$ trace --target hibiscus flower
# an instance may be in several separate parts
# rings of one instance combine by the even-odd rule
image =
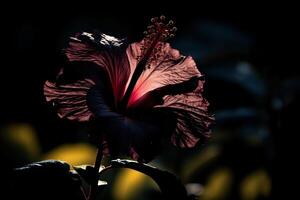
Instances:
[[[133,159],[146,162],[152,159],[162,147],[163,142],[167,138],[173,144],[179,147],[192,147],[206,139],[210,134],[210,125],[214,119],[208,114],[208,103],[202,95],[204,81],[203,76],[199,71],[194,60],[191,56],[182,56],[178,50],[172,48],[165,40],[174,36],[175,28],[172,21],[166,22],[163,17],[151,19],[152,24],[148,27],[144,38],[139,42],[129,44],[123,40],[101,33],[91,33],[83,32],[71,37],[67,48],[63,51],[67,59],[55,80],[47,80],[44,86],[44,92],[47,101],[52,103],[57,112],[59,117],[83,122],[92,121],[96,123],[101,147],[103,154],[109,154],[115,156],[122,154],[130,155]]]

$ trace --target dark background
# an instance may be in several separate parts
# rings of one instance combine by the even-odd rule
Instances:
[[[252,166],[262,166],[274,180],[277,175],[281,177],[287,177],[275,172],[275,163],[279,163],[279,158],[287,161],[287,157],[292,156],[279,151],[293,136],[296,118],[296,103],[299,98],[299,77],[297,73],[297,64],[294,60],[293,50],[287,47],[287,44],[294,44],[296,36],[292,29],[295,17],[293,12],[287,9],[286,5],[264,4],[248,1],[238,4],[229,2],[220,4],[204,5],[203,3],[175,2],[164,3],[151,2],[137,3],[130,5],[124,1],[121,5],[117,2],[105,3],[100,2],[96,3],[86,2],[50,5],[17,3],[4,8],[7,12],[2,14],[1,34],[3,34],[1,44],[3,58],[0,71],[0,89],[1,93],[0,116],[0,126],[4,127],[16,123],[23,123],[30,124],[36,131],[43,153],[48,151],[63,143],[77,142],[82,139],[81,130],[81,125],[59,119],[49,105],[46,104],[43,94],[43,83],[57,72],[58,64],[62,58],[60,51],[64,47],[69,36],[80,31],[98,30],[117,37],[125,37],[132,42],[140,40],[143,32],[151,17],[163,14],[169,18],[174,20],[179,30],[176,37],[170,42],[185,54],[190,54],[195,57],[199,68],[206,76],[206,95],[211,103],[211,112],[216,114],[217,121],[215,129],[227,132],[243,132],[241,127],[263,127],[267,129],[266,137],[261,137],[254,134],[261,142],[259,147],[250,150],[242,145],[236,148],[227,148],[230,156],[222,159],[233,160],[243,158]],[[253,81],[254,92],[244,88],[239,82],[231,82],[217,75],[224,73],[233,74],[229,69],[241,62],[250,64],[258,83],[252,79],[240,79],[246,84]],[[218,37],[234,38],[219,51]],[[250,108],[244,116],[234,116],[235,110],[239,108]],[[235,137],[228,136],[233,145],[238,144],[240,140]],[[195,45],[191,48],[188,44],[195,37]],[[201,37],[203,30],[208,38],[207,40]],[[207,30],[211,30],[217,36],[211,36]],[[206,52],[205,47],[214,49],[210,52]],[[264,88],[262,92],[256,91],[255,88]],[[205,27],[196,33],[197,27]],[[294,147],[289,146],[288,150],[294,151]],[[244,149],[236,156],[238,149]],[[218,72],[211,69],[223,69]],[[228,33],[227,28],[234,30]]]

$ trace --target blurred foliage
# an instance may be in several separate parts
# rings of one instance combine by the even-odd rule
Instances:
[[[269,174],[266,170],[260,169],[258,170],[253,172],[246,176],[242,182],[240,187],[241,199],[244,200],[252,200],[264,198],[269,197],[271,192],[271,180]]]
[[[220,154],[221,149],[217,146],[213,146],[213,145],[204,149],[198,154],[196,154],[187,159],[187,160],[184,165],[181,176],[184,182],[186,182],[194,176],[196,172],[200,169],[205,169],[203,168],[209,167],[210,164],[217,159]]]
[[[35,132],[34,127],[29,124],[21,123],[13,123],[2,127],[0,130],[0,150],[1,160],[4,161],[7,165],[11,165],[13,167],[19,166],[28,163],[36,161],[39,159],[41,153],[41,149],[39,141],[37,135],[36,130]]]
[[[148,199],[146,193],[148,191],[159,191],[159,189],[156,183],[149,177],[144,174],[134,170],[130,169],[122,169],[118,174],[115,180],[115,182],[113,188],[113,194],[114,199],[119,200],[137,200]]]
[[[49,152],[46,153],[43,157],[43,159],[47,160],[49,159],[60,160],[64,161],[73,166],[86,164],[88,165],[92,165],[94,164],[97,151],[96,147],[86,143],[77,143],[75,144],[64,144],[57,147]]]
[[[210,175],[204,189],[203,193],[199,195],[199,197],[200,195],[202,200],[218,200],[227,199],[229,195],[233,182],[234,176],[233,172],[230,169],[226,168],[220,168],[222,169],[218,169]]]
[[[7,188],[9,196],[3,196],[7,199],[12,200],[26,199],[37,200],[41,199],[45,200],[49,199],[50,200],[54,199],[61,200],[67,199],[78,200],[84,200],[84,197],[80,189],[81,181],[78,175],[70,172],[70,167],[67,163],[59,161],[51,160],[46,160],[44,161],[36,162],[17,168],[15,168],[9,182],[9,187]]]

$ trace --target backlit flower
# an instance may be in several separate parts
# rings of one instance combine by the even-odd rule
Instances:
[[[210,125],[213,119],[207,112],[208,103],[202,96],[204,80],[191,56],[182,56],[179,51],[171,47],[165,40],[172,36],[176,30],[172,21],[165,23],[163,18],[154,18],[142,41],[130,44],[123,40],[103,34],[97,34],[84,32],[70,38],[68,47],[64,50],[67,60],[54,81],[45,81],[44,92],[47,101],[52,102],[60,117],[80,121],[87,121],[96,120],[101,131],[101,142],[103,146],[103,152],[115,155],[122,153],[129,154],[134,159],[145,161],[151,160],[160,148],[162,139],[167,138],[175,145],[181,147],[192,147],[210,135]]]

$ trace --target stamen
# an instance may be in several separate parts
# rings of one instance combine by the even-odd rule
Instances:
[[[167,23],[165,23],[166,17],[162,15],[163,16],[151,18],[151,23],[144,32],[145,37],[144,38],[143,43],[141,47],[141,55],[137,56],[138,63],[136,68],[133,74],[125,94],[120,104],[121,111],[125,111],[131,94],[133,90],[136,83],[143,71],[150,68],[152,63],[158,62],[160,57],[162,56],[161,50],[162,48],[162,42],[166,41],[167,39],[172,38],[177,30],[177,28],[173,26],[175,23],[171,20]]]
[[[151,23],[148,27],[147,25],[147,29],[144,33],[145,37],[144,38],[144,42],[141,48],[141,55],[137,58],[139,62],[143,59],[146,60],[146,64],[145,69],[150,67],[151,63],[157,61],[160,57],[161,47],[160,43],[167,40],[168,39],[174,37],[174,35],[177,30],[177,29],[174,25],[174,21],[171,20],[166,23],[166,17],[162,15],[158,18],[159,17],[155,17],[151,19]]]

